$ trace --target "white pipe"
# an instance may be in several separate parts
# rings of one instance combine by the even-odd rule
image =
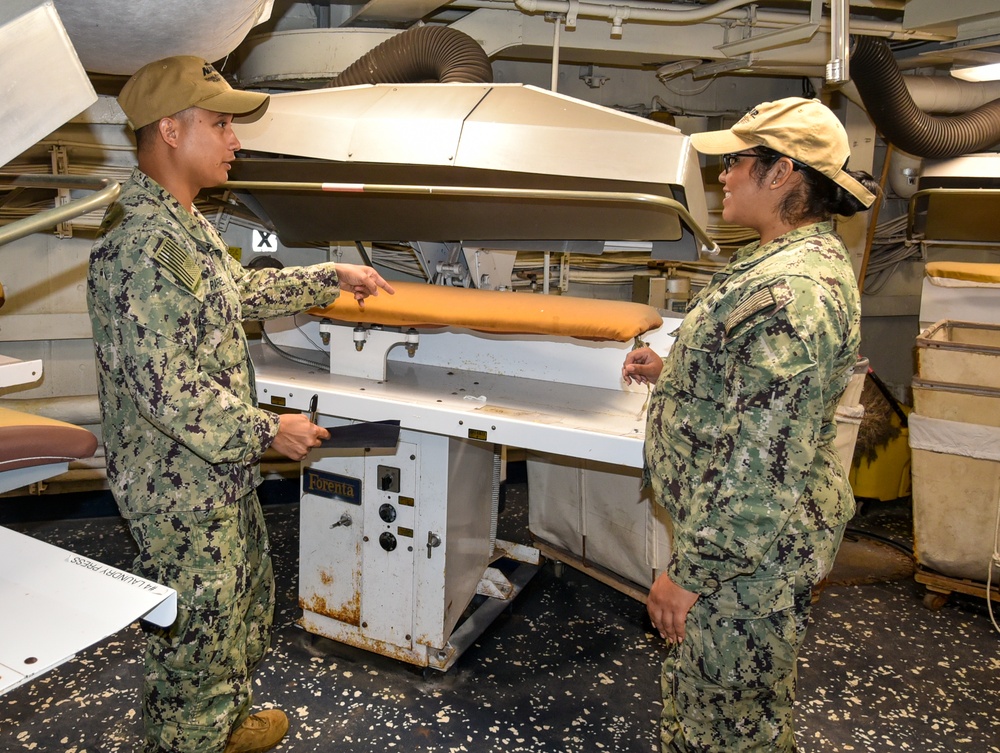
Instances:
[[[736,10],[740,6],[752,4],[754,0],[727,0],[693,10],[677,10],[672,4],[656,3],[644,3],[639,0],[620,2],[610,0],[610,4],[597,0],[578,2],[567,0],[514,0],[514,5],[521,11],[527,14],[546,12],[567,14],[571,7],[576,15],[613,21],[627,10],[629,20],[668,24],[689,24],[701,22],[748,21],[748,11]],[[852,29],[857,33],[903,39],[944,40],[949,37],[929,32],[905,30],[901,24],[863,19],[856,19],[851,22]],[[759,28],[779,28],[803,23],[808,16],[800,13],[757,10],[754,14],[754,25]],[[477,7],[477,0],[456,0],[452,7]],[[823,21],[820,28],[829,29],[829,22]],[[488,7],[495,8],[497,3],[491,3]]]
[[[553,45],[552,58],[551,84],[550,88],[552,92],[558,92],[558,74],[560,50],[560,33],[562,16],[555,14],[554,19]]]
[[[700,6],[695,9],[680,10],[664,7],[659,4],[646,4],[634,1],[629,3],[620,3],[602,7],[600,3],[582,2],[578,4],[580,15],[597,15],[612,18],[626,8],[631,18],[644,18],[637,14],[650,13],[658,20],[665,23],[690,24],[717,17],[730,10],[756,2],[756,0],[722,0],[707,6]],[[542,11],[559,12],[567,13],[569,3],[558,0],[515,0],[515,6],[527,13]],[[557,10],[556,6],[565,6],[564,10]]]
[[[909,75],[903,77],[908,90],[919,108],[926,112],[933,113],[964,113],[1000,97],[1000,81],[994,81],[978,83],[967,82],[948,76],[921,76]]]
[[[826,82],[831,85],[840,85],[849,80],[849,12],[847,0],[832,0],[830,29],[831,57],[826,67]]]
[[[928,113],[950,114],[967,112],[986,103],[1000,98],[1000,81],[976,83],[966,82],[947,76],[924,76],[904,75],[903,79],[909,93],[917,107]],[[855,84],[852,82],[839,89],[850,101],[865,109],[864,104],[858,92]]]

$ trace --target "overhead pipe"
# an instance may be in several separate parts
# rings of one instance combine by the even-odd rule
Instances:
[[[754,6],[757,0],[725,0],[708,5],[696,6],[683,5],[683,10],[677,8],[679,3],[645,2],[640,0],[513,0],[514,6],[526,15],[549,12],[567,15],[567,29],[574,28],[577,16],[613,21],[625,17],[630,21],[676,25],[700,23],[715,23],[748,22],[751,10],[741,10],[741,6]],[[944,41],[948,37],[932,32],[905,30],[900,23],[885,22],[868,19],[853,19],[850,26],[855,32],[908,40]],[[801,24],[808,16],[801,13],[764,10],[753,8],[753,25],[759,28],[781,28]],[[461,8],[497,8],[499,4],[491,0],[454,0],[450,7]],[[825,20],[821,26],[827,30],[830,24]]]
[[[962,114],[946,117],[935,117],[924,112],[915,103],[886,40],[873,37],[862,36],[855,39],[855,49],[851,59],[855,74],[853,79],[867,112],[885,140],[897,148],[916,156],[941,159],[979,151],[1000,142],[1000,98]]]
[[[832,85],[840,85],[850,80],[849,67],[849,11],[848,0],[832,0],[831,5],[830,37],[831,47],[831,56],[826,68],[826,83]]]
[[[942,114],[963,113],[996,99],[1000,98],[1000,81],[973,83],[964,81],[948,76],[930,76],[904,75],[903,79],[907,89],[917,107],[929,113]],[[840,93],[863,110],[865,106],[853,80],[840,88]],[[816,82],[815,87],[820,87],[822,83]]]
[[[574,19],[577,15],[604,17],[611,19],[634,18],[638,20],[657,20],[662,23],[685,24],[692,24],[718,17],[731,10],[757,2],[757,0],[721,0],[710,5],[687,8],[683,10],[670,8],[659,3],[655,8],[651,4],[639,3],[616,3],[609,5],[591,2],[573,2],[558,0],[514,0],[515,6],[526,13],[551,12],[571,14]]]
[[[481,46],[471,37],[460,30],[444,26],[417,26],[402,32],[382,42],[345,69],[330,84],[331,88],[362,84],[431,82],[448,83],[493,83],[493,73],[489,58]]]

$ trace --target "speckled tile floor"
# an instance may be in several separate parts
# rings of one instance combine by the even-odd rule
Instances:
[[[265,510],[275,552],[278,604],[273,650],[256,676],[256,701],[284,708],[291,718],[291,732],[278,750],[287,753],[402,751],[501,753],[560,753],[600,751],[655,751],[659,667],[664,647],[652,637],[640,603],[568,567],[559,575],[551,563],[542,567],[516,600],[446,674],[419,669],[307,634],[297,627],[297,507],[284,490]],[[955,596],[938,612],[922,607],[922,587],[908,579],[855,586],[829,585],[814,608],[812,627],[800,659],[797,740],[802,753],[839,753],[843,751],[1000,752],[1000,635],[994,632],[982,601]],[[138,702],[141,667],[141,631],[133,625],[37,680],[0,697],[0,751],[127,752],[136,748],[141,723]],[[36,537],[125,569],[130,566],[133,545],[115,516],[6,524]],[[909,534],[908,504],[868,506],[851,525],[905,542]],[[500,533],[507,539],[528,542],[523,484],[510,485]]]

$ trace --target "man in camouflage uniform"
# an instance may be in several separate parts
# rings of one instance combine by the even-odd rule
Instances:
[[[830,570],[855,502],[835,445],[835,410],[856,364],[860,341],[860,300],[849,258],[829,219],[831,213],[852,214],[875,199],[860,179],[875,187],[866,173],[846,174],[847,136],[833,114],[819,102],[793,98],[761,105],[729,131],[695,135],[691,140],[698,151],[725,155],[723,218],[756,229],[762,239],[741,249],[696,297],[664,362],[647,348],[630,353],[622,372],[626,381],[655,382],[647,420],[646,474],[658,502],[666,506],[673,520],[673,547],[670,565],[652,586],[647,604],[653,625],[670,644],[661,677],[663,704],[660,735],[663,752],[794,751],[792,718],[797,655],[804,637],[813,588]],[[806,128],[815,130],[817,139],[800,136]]]
[[[239,144],[231,128],[232,115],[261,110],[268,95],[236,91],[202,58],[183,56],[152,63],[133,75],[118,99],[137,136],[138,165],[104,220],[103,234],[92,250],[88,282],[88,304],[93,325],[109,484],[139,548],[135,567],[145,576],[178,591],[178,617],[172,628],[148,630],[143,708],[146,751],[263,751],[278,743],[288,727],[287,717],[276,709],[251,715],[250,673],[267,651],[273,614],[274,586],[267,534],[255,489],[260,482],[258,461],[267,447],[298,460],[329,434],[302,414],[276,416],[257,407],[253,374],[241,321],[286,315],[333,302],[342,287],[358,299],[392,288],[370,267],[339,264],[250,272],[232,259],[223,240],[193,204],[199,190],[223,182]]]

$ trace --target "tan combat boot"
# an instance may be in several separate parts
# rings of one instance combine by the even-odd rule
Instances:
[[[286,733],[289,727],[288,719],[284,712],[276,709],[270,709],[261,711],[251,715],[238,727],[231,734],[224,753],[262,753],[272,748],[279,743]]]

